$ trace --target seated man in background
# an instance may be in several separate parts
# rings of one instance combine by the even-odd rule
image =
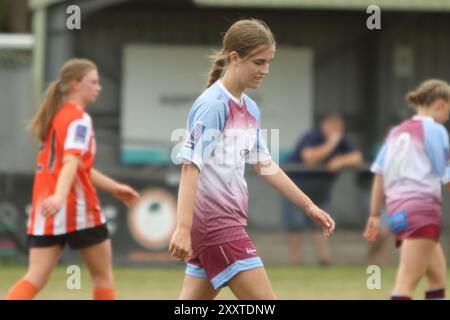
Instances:
[[[318,167],[323,166],[324,170],[296,172],[287,172],[291,179],[316,203],[321,207],[327,208],[330,198],[331,190],[337,173],[343,168],[349,166],[356,166],[362,163],[362,155],[344,134],[345,128],[342,118],[336,114],[325,115],[321,120],[319,127],[311,129],[303,135],[296,147],[287,159],[288,163],[303,164],[309,167]],[[331,264],[332,259],[328,243],[322,236],[320,229],[308,221],[306,215],[302,214],[289,201],[283,201],[283,225],[289,233],[289,247],[290,263],[295,264],[300,263],[300,249],[301,235],[304,230],[310,230],[315,245],[319,255],[320,265],[325,266]]]

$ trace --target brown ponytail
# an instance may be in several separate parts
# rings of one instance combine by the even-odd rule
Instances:
[[[227,63],[228,63],[227,58],[227,56],[222,52],[224,51],[220,51],[210,57],[213,61],[213,64],[210,70],[208,79],[207,83],[207,87],[209,87],[221,77],[224,69]]]
[[[236,22],[228,29],[223,38],[223,45],[221,50],[211,57],[213,62],[209,75],[207,83],[207,87],[211,86],[216,81],[220,78],[224,70],[229,63],[229,54],[234,51],[238,53],[241,58],[244,58],[259,53],[261,49],[264,49],[268,46],[276,44],[274,36],[267,25],[262,21],[254,19],[244,19]]]
[[[42,142],[45,141],[50,126],[54,116],[63,102],[65,96],[70,93],[71,85],[71,81],[81,81],[86,74],[92,70],[98,69],[92,61],[85,59],[69,59],[63,66],[60,72],[60,77],[56,80],[51,82],[47,88],[42,102],[37,112],[28,125],[28,129],[32,135]]]
[[[421,83],[415,90],[411,91],[406,94],[405,99],[414,109],[420,106],[425,107],[429,106],[436,100],[441,98],[448,102],[450,99],[450,89],[449,84],[445,81],[437,79],[430,79]]]

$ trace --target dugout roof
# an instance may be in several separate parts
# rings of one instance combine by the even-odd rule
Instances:
[[[446,0],[377,0],[375,4],[373,0],[192,0],[193,3],[200,6],[221,7],[248,7],[271,8],[276,8],[285,9],[289,8],[322,9],[349,10],[358,10],[365,9],[370,5],[377,4],[382,10],[415,11],[450,11],[450,1]],[[60,2],[67,0],[30,0],[29,5],[31,9],[48,6]],[[104,2],[122,2],[120,1],[112,0]]]
[[[283,8],[283,9],[290,8],[329,9],[356,10],[365,9],[370,5],[376,4],[382,9],[390,10],[413,11],[450,11],[450,1],[446,0],[377,0],[375,4],[373,0],[193,0],[194,3],[203,6],[230,7],[240,7]]]

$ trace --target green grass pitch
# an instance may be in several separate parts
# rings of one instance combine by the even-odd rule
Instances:
[[[270,266],[266,268],[276,294],[281,299],[384,299],[388,298],[393,285],[395,274],[395,267],[381,267],[381,288],[369,290],[367,286],[367,280],[370,275],[366,273],[366,266],[341,266],[324,268],[314,267],[276,267]],[[176,299],[180,291],[184,273],[184,268],[180,267],[164,268],[147,268],[115,267],[114,272],[118,299]],[[87,269],[82,266],[81,270],[81,289],[67,289],[66,282],[69,276],[66,272],[67,266],[58,266],[53,273],[47,285],[38,295],[37,299],[90,299],[92,286]],[[25,266],[0,266],[0,299],[4,299],[6,293],[9,287],[26,272]],[[218,295],[217,299],[235,299],[229,289],[225,288]],[[414,299],[423,299],[423,291],[426,285],[423,279],[415,293]]]

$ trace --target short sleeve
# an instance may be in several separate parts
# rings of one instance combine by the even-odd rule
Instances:
[[[449,142],[448,133],[444,126],[431,122],[425,122],[424,125],[425,147],[426,152],[431,164],[433,170],[437,175],[441,177],[443,184],[450,182],[449,150]]]
[[[64,153],[75,154],[80,155],[87,151],[89,147],[90,138],[92,127],[90,118],[86,116],[82,117],[84,118],[77,119],[70,122],[67,128],[67,132],[66,137],[64,144]]]
[[[208,102],[198,103],[196,102],[192,108],[188,118],[187,129],[188,134],[177,156],[178,159],[189,161],[197,165],[200,171],[203,166],[211,157],[214,148],[220,136],[224,129],[227,112],[227,108],[225,104],[218,101],[215,103]]]
[[[255,142],[249,153],[249,155],[246,162],[250,164],[254,164],[258,163],[265,162],[271,159],[271,156],[266,143],[267,134],[268,130],[263,130],[261,127],[261,113],[256,103],[252,100],[247,97],[246,101],[248,108],[248,110],[253,117],[256,121],[256,130],[252,130],[256,136],[255,138]]]
[[[258,128],[256,133],[257,137],[256,138],[256,142],[253,148],[250,152],[248,160],[248,163],[253,164],[259,163],[261,162],[265,162],[271,159],[271,156],[269,151],[267,147],[266,139],[265,139],[261,128],[260,127],[259,120],[258,123]],[[267,133],[267,130],[263,131]]]
[[[372,173],[379,174],[383,174],[383,169],[386,156],[387,146],[387,141],[385,141],[383,145],[377,155],[370,169]]]

